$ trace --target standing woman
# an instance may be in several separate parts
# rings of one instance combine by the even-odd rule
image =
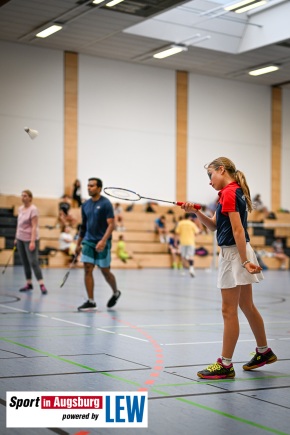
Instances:
[[[81,207],[82,203],[81,190],[81,185],[80,180],[76,179],[73,185],[72,198],[73,200],[77,202],[78,207]]]
[[[240,307],[248,321],[256,340],[256,352],[253,358],[247,363],[243,365],[243,370],[252,370],[277,361],[277,357],[268,346],[263,319],[254,304],[252,293],[252,284],[264,279],[259,264],[252,248],[247,230],[247,213],[252,210],[252,205],[249,188],[243,173],[237,169],[232,161],[224,157],[220,157],[205,166],[212,187],[218,191],[219,200],[215,214],[210,218],[194,207],[193,203],[185,203],[182,207],[188,212],[194,212],[203,224],[213,231],[217,230],[217,242],[220,247],[218,279],[218,286],[221,290],[222,302],[222,312],[224,323],[223,341],[221,357],[214,363],[196,374],[201,378],[210,379],[235,378],[235,373],[232,358],[239,335],[239,329],[238,308]]]
[[[38,209],[32,203],[33,196],[31,190],[23,190],[21,197],[23,205],[19,208],[16,233],[16,238],[15,243],[17,243],[17,247],[24,269],[26,280],[26,285],[18,291],[22,292],[26,292],[33,289],[32,280],[32,269],[39,283],[42,294],[46,294],[47,290],[44,284],[42,273],[39,263],[38,255],[39,247]]]

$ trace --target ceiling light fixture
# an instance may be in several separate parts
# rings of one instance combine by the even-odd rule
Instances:
[[[267,3],[267,1],[266,0],[263,0],[259,1],[255,3],[251,4],[240,9],[235,10],[234,12],[238,13],[242,13],[247,11],[261,6]]]
[[[270,73],[279,70],[279,67],[276,65],[268,65],[268,66],[257,69],[251,71],[250,70],[248,74],[252,76],[256,76],[261,75],[268,73]]]
[[[95,4],[99,4],[103,2],[105,0],[93,0],[92,3]]]
[[[123,1],[125,0],[113,0],[106,4],[107,7],[112,7],[122,2]]]
[[[224,8],[225,11],[231,11],[237,13],[242,13],[247,11],[261,6],[268,2],[266,1],[268,0],[244,0],[240,1],[225,7]]]
[[[36,37],[43,38],[45,38],[58,31],[62,29],[62,26],[60,25],[54,24],[40,32],[36,34]]]
[[[237,3],[232,4],[228,6],[224,7],[224,10],[228,11],[232,11],[231,10],[239,8],[246,5],[250,3],[252,3],[256,0],[244,0],[242,1],[241,1]]]
[[[189,49],[185,46],[179,45],[172,45],[172,46],[154,54],[153,57],[158,59],[162,59],[173,55],[179,53],[183,51],[187,51]]]

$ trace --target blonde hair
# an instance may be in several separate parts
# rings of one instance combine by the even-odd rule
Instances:
[[[244,194],[247,205],[248,210],[250,213],[253,209],[253,207],[251,199],[250,190],[245,177],[244,173],[241,171],[236,169],[235,164],[229,159],[225,157],[221,157],[214,159],[212,162],[205,165],[205,169],[212,168],[216,170],[221,166],[225,169],[228,173],[240,186]]]
[[[22,193],[26,193],[31,199],[33,199],[33,195],[31,191],[27,189],[25,190],[23,190]]]

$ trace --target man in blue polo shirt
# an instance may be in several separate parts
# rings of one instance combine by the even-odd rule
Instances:
[[[111,202],[106,198],[101,196],[102,182],[99,178],[90,178],[88,181],[88,193],[91,198],[82,205],[82,222],[77,243],[76,254],[79,254],[82,245],[82,253],[81,260],[84,264],[85,278],[85,284],[88,296],[88,300],[77,309],[80,311],[88,311],[98,309],[94,297],[94,284],[93,271],[96,264],[99,267],[106,281],[112,289],[113,293],[106,306],[110,308],[114,306],[122,293],[118,290],[115,277],[110,270],[111,256],[111,242],[112,234],[115,225],[113,208]]]

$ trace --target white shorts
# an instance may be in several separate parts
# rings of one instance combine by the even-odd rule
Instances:
[[[245,285],[259,282],[264,279],[262,272],[255,274],[250,274],[247,269],[242,267],[241,262],[240,256],[236,245],[232,245],[234,246],[221,247],[219,258],[219,263],[218,276],[217,287],[221,289],[229,288],[233,288],[239,285]],[[246,246],[247,254],[247,259],[253,263],[259,266],[255,253],[249,242]]]

